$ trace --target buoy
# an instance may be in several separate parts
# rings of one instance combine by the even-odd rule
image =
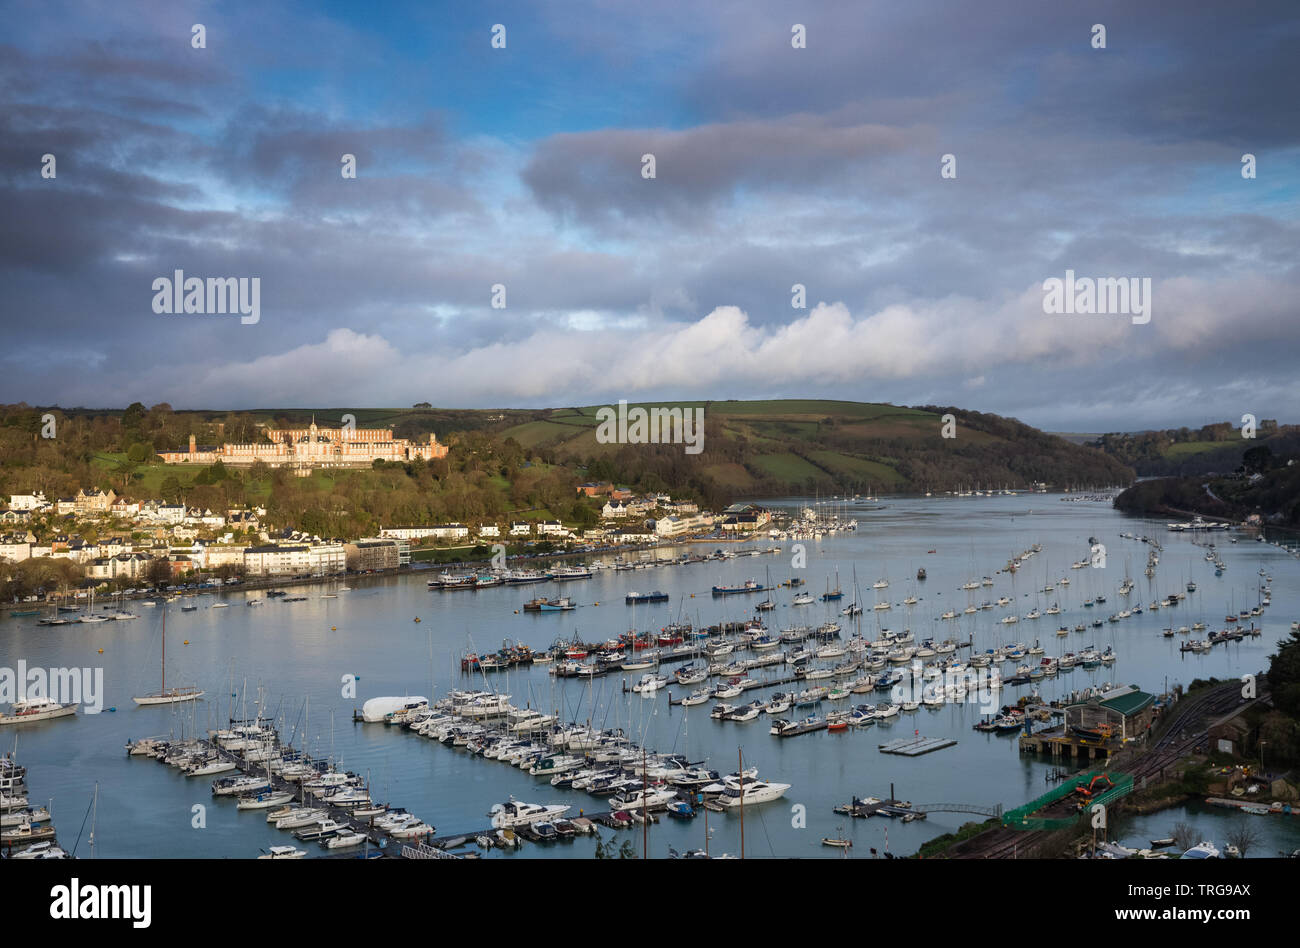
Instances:
[[[188,645],[189,643],[190,645],[189,640],[184,640],[183,644]]]
[[[98,651],[99,654],[103,654],[103,648],[98,649]]]
[[[415,617],[414,622],[418,623],[421,621],[419,617]]]
[[[519,614],[519,610],[514,610],[514,614]]]
[[[107,710],[110,712],[114,712],[116,711],[116,707],[114,705],[113,707],[109,707]]]
[[[331,626],[331,631],[337,631],[337,627],[335,626]]]

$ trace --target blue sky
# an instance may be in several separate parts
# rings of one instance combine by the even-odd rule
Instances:
[[[11,1],[0,51],[1,322],[0,401],[111,407],[137,400],[183,407],[440,404],[451,407],[546,406],[618,400],[818,396],[973,407],[1059,430],[1120,430],[1256,416],[1300,419],[1297,343],[1300,13],[1293,2],[1099,2],[1059,7],[1015,0],[796,4],[757,0],[639,5],[603,0],[562,3],[43,3]],[[152,313],[150,282],[180,267],[192,276],[260,279],[261,321]],[[1151,278],[1153,319],[1044,315],[1042,281],[1071,269],[1086,276]],[[357,180],[338,175],[343,153],[358,156]],[[207,49],[190,48],[191,24],[207,26]],[[1107,49],[1091,48],[1091,24],[1107,25]],[[791,48],[791,24],[807,26],[808,48]],[[957,178],[940,178],[940,157],[956,154]],[[807,286],[807,309],[791,309],[793,284]],[[57,155],[58,177],[39,176],[45,153]],[[1239,174],[1245,152],[1259,162],[1254,181]],[[489,305],[494,284],[507,286],[506,309]],[[506,26],[506,49],[491,48],[493,24]],[[644,153],[656,155],[656,178],[641,177]]]

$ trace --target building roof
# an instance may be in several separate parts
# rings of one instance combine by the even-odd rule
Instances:
[[[1127,693],[1100,701],[1101,706],[1117,712],[1126,717],[1134,715],[1151,705],[1155,700],[1154,695],[1138,690],[1134,690]]]

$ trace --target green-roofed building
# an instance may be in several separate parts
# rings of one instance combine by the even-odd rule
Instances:
[[[1065,721],[1067,734],[1086,737],[1105,736],[1110,740],[1130,740],[1138,738],[1149,730],[1155,711],[1155,696],[1130,685],[1116,688],[1088,700],[1067,707]]]

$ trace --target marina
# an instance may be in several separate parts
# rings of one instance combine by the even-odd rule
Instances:
[[[1064,707],[1133,684],[1158,696],[1195,679],[1257,672],[1300,604],[1298,561],[1271,543],[1223,544],[1218,565],[1203,558],[1205,535],[1121,516],[1103,502],[1049,503],[1052,498],[1028,493],[982,497],[894,498],[882,509],[854,511],[855,529],[825,523],[803,569],[791,567],[789,543],[807,524],[737,545],[689,546],[561,559],[520,583],[497,583],[453,596],[430,584],[431,570],[349,579],[345,594],[335,584],[301,585],[296,605],[262,592],[214,591],[211,599],[235,605],[260,599],[262,608],[180,610],[161,602],[137,622],[36,626],[39,617],[0,617],[9,640],[45,665],[66,665],[89,650],[105,668],[104,711],[21,725],[24,758],[40,782],[36,799],[89,797],[66,759],[100,782],[98,848],[102,854],[252,858],[287,845],[313,858],[382,852],[386,857],[581,858],[590,856],[599,834],[648,843],[655,857],[702,849],[705,813],[716,852],[740,852],[739,809],[720,802],[739,747],[763,784],[789,787],[746,814],[749,855],[840,857],[823,839],[848,839],[857,854],[881,843],[871,821],[851,820],[841,835],[834,811],[854,789],[899,778],[916,798],[1016,807],[1039,794],[1051,769],[1098,762],[1111,748],[1065,729]],[[167,832],[152,813],[187,820],[196,785],[234,776],[257,777],[264,763],[209,742],[259,696],[262,720],[273,719],[284,745],[360,782],[352,787],[420,815],[415,837],[397,836],[277,775],[253,792],[295,792],[292,805],[322,810],[346,846],[296,840],[222,795],[208,805],[208,831]],[[489,756],[502,742],[530,742],[575,727],[622,741],[617,793],[593,794],[564,777],[615,763],[587,759],[595,748],[545,746],[552,753],[522,769]],[[410,724],[362,723],[361,707],[372,697],[409,695],[410,712],[440,714],[440,703],[468,694],[480,697],[450,741],[418,740]],[[208,776],[142,767],[120,749],[143,733],[199,744]],[[1232,600],[1256,608],[1266,586],[1271,604],[1246,620],[1264,633],[1222,641],[1207,652],[1180,652],[1181,625],[1216,631]],[[569,806],[556,833],[523,827],[504,845],[488,809],[512,800]],[[969,819],[951,810],[895,823],[889,847],[902,854]],[[557,567],[579,567],[591,577],[565,585],[572,609],[548,613],[521,608]],[[191,701],[139,707],[128,699],[159,689],[163,611],[167,613],[165,690],[181,681],[207,693]],[[773,550],[761,596],[712,595],[714,587],[743,588],[754,572],[744,550]],[[845,615],[842,601],[819,598],[839,588],[850,603],[884,576],[904,576],[873,592],[892,608]],[[717,796],[669,782],[675,760],[717,775]],[[650,585],[619,564],[651,569],[665,600],[623,609],[627,594]],[[1108,544],[1107,569],[1080,568],[1093,536]],[[1072,742],[1080,753],[1025,752],[1020,742]],[[1097,629],[1098,600],[1130,600]],[[791,828],[787,810],[796,802],[808,808],[807,831]],[[1139,570],[1153,546],[1161,546],[1153,577]],[[341,695],[337,681],[348,671],[356,696]],[[802,587],[816,591],[814,604],[793,605]],[[1169,639],[1166,609],[1180,616]],[[296,722],[309,701],[309,725]],[[940,513],[941,533],[927,523]]]

